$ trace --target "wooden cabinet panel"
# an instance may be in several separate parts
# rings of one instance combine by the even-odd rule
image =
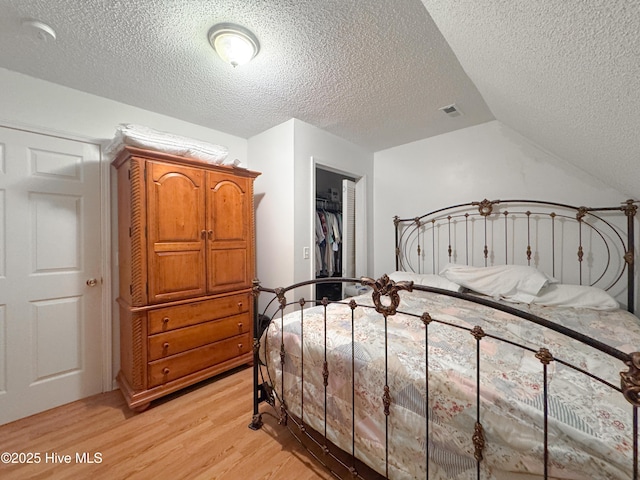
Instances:
[[[207,219],[210,233],[207,248],[208,254],[207,259],[209,267],[208,272],[208,288],[211,293],[233,289],[249,288],[252,283],[254,257],[252,235],[246,223],[241,220],[252,214],[252,193],[251,182],[245,178],[236,178],[208,171]]]
[[[209,172],[208,178],[209,182],[208,201],[208,216],[212,232],[211,240],[214,244],[222,242],[247,242],[247,232],[246,223],[242,220],[247,214],[246,208],[248,204],[246,182],[242,179],[235,179],[227,176]]]
[[[207,368],[235,357],[248,354],[252,351],[251,335],[246,334],[234,337],[162,359],[149,363],[149,387],[153,387],[168,383],[191,373]]]
[[[154,273],[148,277],[150,304],[204,295],[206,291],[205,236],[204,230],[205,220],[205,172],[199,169],[150,161],[147,167],[147,202],[149,271]]]
[[[118,207],[120,291],[121,370],[116,378],[130,407],[139,410],[146,408],[150,401],[236,366],[252,362],[253,314],[252,284],[255,269],[253,183],[259,173],[231,166],[215,165],[197,160],[126,146],[112,163],[118,171]]]
[[[246,312],[245,314],[233,316],[171,331],[150,336],[148,351],[150,361],[155,360],[172,355],[241,334],[249,333],[252,320]]]
[[[212,249],[209,253],[209,262],[211,266],[209,277],[209,290],[212,292],[222,291],[230,289],[243,288],[247,288],[249,267],[246,249]]]
[[[150,311],[148,315],[149,322],[148,331],[150,335],[160,333],[225,317],[232,315],[248,312],[251,304],[251,299],[249,293],[244,293],[217,298],[210,300],[190,303],[176,306],[156,309]]]

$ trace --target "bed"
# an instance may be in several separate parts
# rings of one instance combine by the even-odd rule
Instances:
[[[612,208],[591,208],[539,201],[482,201],[445,207],[411,219],[394,218],[396,270],[376,278],[315,279],[275,290],[255,284],[256,307],[261,296],[268,295],[254,324],[254,414],[250,428],[260,428],[266,402],[315,457],[339,478],[520,479],[638,479],[638,407],[640,388],[640,320],[633,314],[635,291],[633,266],[635,202],[629,201]],[[340,301],[293,299],[298,290],[328,280],[364,286],[368,292]]]

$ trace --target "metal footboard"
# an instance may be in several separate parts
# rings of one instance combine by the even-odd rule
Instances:
[[[267,317],[270,321],[269,326],[279,327],[281,334],[285,329],[285,314],[290,310],[299,310],[301,344],[305,334],[305,316],[309,308],[317,305],[323,309],[324,325],[324,356],[322,368],[324,417],[312,427],[306,419],[305,402],[310,401],[305,396],[305,349],[301,348],[302,360],[300,398],[295,399],[297,414],[293,414],[285,390],[284,373],[288,367],[287,362],[288,353],[282,333],[279,348],[279,364],[273,367],[280,372],[282,382],[270,377],[266,357],[261,350],[261,338],[254,338],[254,410],[250,428],[259,429],[262,425],[261,403],[272,406],[281,424],[285,424],[313,455],[339,478],[394,478],[390,469],[389,418],[393,413],[398,393],[391,387],[388,344],[394,340],[387,336],[387,320],[400,313],[424,327],[424,371],[425,399],[424,404],[425,438],[419,440],[425,444],[424,470],[425,478],[429,478],[430,464],[433,460],[430,451],[431,419],[429,406],[432,401],[430,387],[431,374],[430,363],[437,360],[436,354],[429,351],[430,332],[435,325],[454,329],[473,338],[471,355],[475,357],[475,364],[468,367],[476,370],[475,389],[475,420],[468,443],[475,462],[476,478],[483,478],[483,466],[487,460],[489,441],[483,421],[483,395],[485,391],[482,374],[482,344],[488,340],[524,350],[539,361],[542,387],[542,423],[539,427],[543,433],[541,478],[548,479],[553,461],[548,451],[553,441],[549,425],[548,368],[555,362],[573,370],[627,399],[632,430],[629,436],[632,450],[632,479],[638,480],[638,418],[637,409],[640,404],[640,352],[627,354],[597,340],[535,315],[485,298],[418,285],[408,282],[394,282],[385,275],[379,279],[363,278],[334,278],[313,280],[278,289],[263,288],[257,281],[254,287],[256,301],[254,333],[260,332],[260,321]],[[404,310],[399,294],[403,291],[421,291],[454,297],[506,313],[522,320],[556,332],[612,358],[620,363],[619,385],[597,376],[597,372],[590,372],[582,365],[574,365],[562,358],[554,356],[553,347],[542,345],[536,348],[503,337],[497,332],[486,331],[479,326],[458,325],[425,311],[418,313]],[[355,415],[356,391],[355,387],[356,369],[354,326],[358,309],[375,310],[384,320],[384,384],[380,391],[368,392],[379,401],[384,416],[385,440],[383,468],[373,469],[358,458],[358,438]],[[329,387],[333,374],[327,339],[327,322],[331,320],[328,308],[332,303],[343,304],[351,311],[351,357],[348,361],[351,369],[351,436],[346,447],[339,448],[332,440],[329,406],[331,402]],[[371,288],[371,303],[362,304],[350,299],[331,303],[327,299],[288,301],[287,294],[300,287],[328,281],[352,283],[356,282]],[[257,306],[259,295],[273,295],[265,310],[259,314]]]

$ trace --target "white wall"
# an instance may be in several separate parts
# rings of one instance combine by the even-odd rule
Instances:
[[[529,199],[548,200],[575,205],[598,206],[616,206],[626,199],[622,194],[540,148],[498,121],[487,123],[374,153],[374,186],[376,194],[374,198],[375,277],[395,270],[394,232],[393,217],[412,218],[448,205],[473,201],[505,199]]]
[[[238,159],[244,166],[248,166],[247,143],[245,139],[166,116],[65,87],[0,68],[0,121],[42,128],[64,134],[72,134],[94,140],[107,140],[112,138],[116,127],[120,123],[134,123],[225,146],[229,149],[229,158]]]
[[[248,144],[249,155],[252,160],[252,169],[261,172],[254,185],[254,193],[256,212],[256,241],[257,277],[263,286],[272,288],[284,286],[294,283],[294,260],[293,256],[294,226],[294,162],[293,143],[294,121],[290,120],[249,139]]]
[[[303,248],[308,247],[313,250],[315,243],[314,223],[315,201],[313,197],[315,188],[315,179],[314,162],[354,177],[364,177],[367,198],[366,205],[372,205],[373,199],[373,154],[345,140],[302,121],[295,119],[294,141],[295,145],[295,189],[294,216],[295,220],[294,243],[294,274],[296,281],[311,279],[315,277],[315,268],[313,258],[303,259]],[[372,269],[374,244],[373,227],[373,211],[369,207],[365,212],[358,210],[356,215],[364,214],[366,217],[368,245],[367,272],[357,272],[357,275],[366,274]]]
[[[315,243],[313,217],[314,173],[312,157],[321,164],[356,176],[364,177],[370,183],[373,176],[373,155],[344,140],[297,119],[293,119],[249,139],[249,156],[252,168],[263,173],[256,181],[257,227],[257,273],[262,285],[266,287],[280,287],[314,278],[313,258],[303,259],[303,247],[313,248]],[[303,289],[287,295],[288,301],[296,301],[299,296],[311,297],[311,289]],[[368,189],[368,204],[372,201],[372,188]],[[370,239],[372,234],[372,221],[368,222]],[[373,265],[372,249],[368,264]],[[264,307],[264,297],[259,304]],[[372,214],[369,210],[369,220]]]
[[[52,133],[102,144],[112,138],[118,123],[134,123],[226,146],[229,150],[229,157],[240,160],[244,166],[248,166],[247,141],[241,138],[169,117],[82,92],[0,68],[0,123],[14,127],[22,127],[45,133]],[[115,301],[118,290],[116,268],[112,263],[111,288],[112,294],[113,341],[112,346],[112,376],[116,375],[119,369],[119,336],[118,311]],[[111,258],[115,258],[117,246],[117,229],[115,174],[106,164],[103,172],[110,177],[111,183],[110,187],[111,199],[109,209],[112,231],[104,240],[111,243]],[[105,278],[109,278],[109,272],[103,272]]]

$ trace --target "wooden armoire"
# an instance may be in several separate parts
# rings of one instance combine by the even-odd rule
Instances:
[[[253,362],[253,311],[252,286],[255,273],[255,240],[253,194],[253,182],[259,173],[232,166],[217,165],[201,161],[133,147],[124,147],[113,162],[118,179],[118,243],[120,342],[121,368],[116,378],[130,408],[140,411],[148,407],[150,401],[240,365]]]

